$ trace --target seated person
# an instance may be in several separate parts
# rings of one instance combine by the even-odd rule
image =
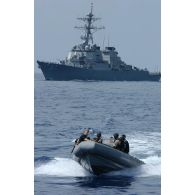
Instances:
[[[119,139],[119,134],[118,133],[114,133],[113,135],[114,139],[114,143],[115,142]]]
[[[92,140],[98,143],[102,143],[102,141],[103,141],[101,136],[101,132],[99,132],[95,135],[97,136]]]
[[[126,135],[122,135],[122,136],[124,139],[124,152],[128,154],[129,152],[129,143],[126,139]]]
[[[81,135],[77,140],[76,138],[76,142],[75,140],[76,144],[82,143],[80,142],[85,141],[91,140],[90,139],[90,137],[88,137],[89,131],[90,133],[89,129],[85,129]]]
[[[120,137],[119,139],[115,141],[113,148],[114,148],[123,152],[124,152],[125,148],[124,137]]]

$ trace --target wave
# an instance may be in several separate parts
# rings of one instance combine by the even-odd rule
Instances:
[[[53,176],[70,177],[81,177],[90,176],[90,174],[81,166],[78,163],[71,159],[67,158],[54,158],[54,159],[35,167],[35,175],[48,175]]]
[[[93,176],[75,161],[69,158],[49,158],[45,157],[43,158],[39,158],[38,161],[42,161],[42,163],[39,163],[39,165],[35,167],[35,175],[46,175],[62,177],[89,177]],[[156,176],[160,176],[161,174],[161,167],[160,162],[161,164],[161,158],[158,156],[151,156],[145,159],[141,159],[145,162],[145,164],[139,167],[117,171],[111,172],[105,175],[109,177],[110,176],[114,177],[112,176],[118,177],[116,176],[131,177],[143,177]]]
[[[34,123],[35,127],[41,127],[41,126],[45,127],[54,126],[53,124],[49,123],[35,123],[35,125]]]
[[[151,156],[145,159],[141,159],[145,162],[145,164],[141,166],[141,171],[139,176],[141,177],[156,176],[160,176],[161,174],[161,157],[159,156]]]
[[[145,177],[156,176],[160,176],[161,174],[161,168],[160,164],[161,162],[160,157],[156,156],[152,156],[145,159],[141,159],[145,162],[145,164],[138,167],[125,169],[124,170],[116,171],[107,174],[105,175],[111,176],[115,176],[132,177]]]
[[[41,164],[46,163],[54,159],[55,158],[44,156],[39,157],[35,158],[35,163],[43,163]]]

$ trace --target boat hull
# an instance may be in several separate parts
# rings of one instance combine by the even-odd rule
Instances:
[[[115,149],[111,147],[104,144],[94,143],[96,142],[90,141],[84,141],[86,142],[82,142],[74,148],[73,153],[73,159],[75,160],[91,173],[98,175],[127,168],[130,168],[138,166],[144,164],[142,161],[130,155]]]
[[[150,74],[146,71],[124,71],[104,70],[97,70],[82,68],[59,64],[57,63],[52,63],[37,61],[38,64],[40,69],[41,69],[46,80],[64,81],[73,80],[88,80],[109,81],[159,81],[161,76],[160,74]]]

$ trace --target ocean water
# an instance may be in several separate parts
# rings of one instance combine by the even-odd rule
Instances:
[[[120,194],[137,195],[160,194],[161,188],[161,151],[160,142],[161,138],[160,115],[160,82],[107,82],[101,81],[97,82],[93,81],[45,81],[41,74],[36,74],[35,77],[35,137],[35,168],[34,172],[35,176],[35,195],[63,195],[70,194],[75,195],[101,194],[99,195]],[[113,133],[126,134],[128,140],[130,144],[130,154],[144,161],[146,164],[134,169],[128,169],[107,174],[100,176],[94,176],[85,171],[81,166],[71,159],[71,152],[73,145],[73,140],[81,134],[81,128],[90,127],[96,130],[100,130],[104,138],[110,137]]]

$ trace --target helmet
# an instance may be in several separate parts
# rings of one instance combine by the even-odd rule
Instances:
[[[121,137],[124,137],[122,138],[126,139],[126,135],[123,134]]]
[[[122,136],[118,139],[121,141],[125,141],[125,137]]]
[[[119,136],[119,134],[118,133],[114,133],[113,135],[116,140]]]

